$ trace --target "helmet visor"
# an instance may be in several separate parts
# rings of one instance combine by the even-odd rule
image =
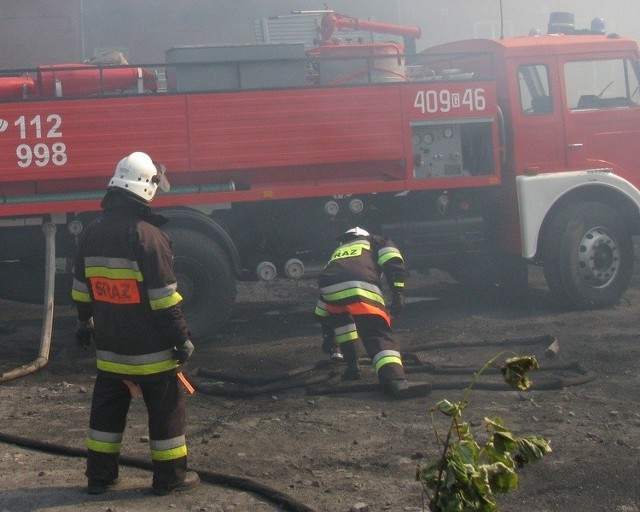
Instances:
[[[153,161],[157,171],[157,174],[152,178],[152,182],[156,184],[160,190],[166,192],[170,190],[170,184],[166,176],[166,168],[163,164]]]

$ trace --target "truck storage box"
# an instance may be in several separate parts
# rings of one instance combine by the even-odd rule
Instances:
[[[228,90],[291,87],[305,86],[305,53],[304,44],[281,44],[238,45],[230,46],[181,46],[172,48],[166,51],[166,63],[179,65],[169,70],[170,74],[169,80],[170,89],[181,92],[211,90]]]

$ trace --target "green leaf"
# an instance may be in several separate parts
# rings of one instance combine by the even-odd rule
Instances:
[[[488,431],[491,427],[495,430],[506,430],[503,419],[499,417],[495,417],[492,419],[484,416],[484,420]]]
[[[459,417],[464,407],[458,402],[452,403],[445,399],[438,402],[436,406],[437,410],[447,416],[452,417]]]
[[[487,466],[488,475],[491,491],[500,494],[504,494],[518,487],[518,477],[513,469],[513,465],[510,467],[503,463],[496,463]]]
[[[503,454],[507,453],[513,450],[517,444],[516,437],[512,433],[508,432],[495,432],[493,436],[493,443],[495,447],[497,452]]]
[[[467,422],[457,423],[455,426],[456,433],[459,439],[467,441],[473,441],[474,439],[469,426]]]
[[[551,447],[548,441],[538,436],[528,437],[518,438],[517,443],[517,457],[516,461],[520,467],[521,466],[527,463],[540,461],[544,455],[551,452]]]
[[[451,456],[464,464],[474,465],[477,464],[480,457],[480,448],[475,441],[461,441],[451,447]]]
[[[531,386],[531,382],[526,374],[531,371],[538,369],[539,365],[535,356],[521,356],[512,358],[506,360],[504,365],[500,369],[503,375],[505,382],[515,389],[526,390]]]
[[[510,451],[516,447],[517,437],[504,427],[503,420],[498,417],[491,419],[486,417],[484,418],[486,430],[492,434],[492,442],[495,449],[498,454],[503,454]]]
[[[486,465],[482,465],[477,467],[477,471],[475,471],[472,481],[473,483],[473,494],[477,495],[477,499],[481,501],[490,501],[489,497],[493,494],[489,482],[489,473]]]
[[[499,449],[501,450],[497,450],[493,442],[489,442],[485,447],[485,453],[487,460],[487,462],[491,464],[496,463],[501,463],[512,469],[515,468],[515,464],[512,458],[509,450]]]
[[[442,460],[438,459],[429,463],[427,466],[417,471],[416,478],[418,480],[429,488],[434,490],[438,487],[439,483],[438,476],[439,478],[440,471],[443,466]]]

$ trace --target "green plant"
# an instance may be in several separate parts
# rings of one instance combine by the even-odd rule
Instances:
[[[496,496],[514,490],[518,485],[517,469],[528,463],[537,461],[551,451],[550,442],[538,436],[519,437],[506,428],[501,418],[483,418],[489,436],[484,446],[478,444],[467,423],[462,422],[462,415],[476,381],[487,368],[497,366],[495,362],[505,353],[501,353],[488,361],[474,376],[466,389],[460,402],[453,402],[443,399],[431,411],[431,420],[436,439],[441,450],[441,455],[416,471],[416,479],[423,486],[423,498],[427,496],[430,512],[497,512]],[[535,356],[518,356],[506,359],[500,369],[506,382],[514,389],[527,390],[531,384],[527,374],[539,367]],[[435,418],[438,413],[450,418],[449,427],[444,438],[438,431]]]

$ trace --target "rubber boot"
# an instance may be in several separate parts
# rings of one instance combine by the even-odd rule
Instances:
[[[180,483],[174,486],[168,487],[169,488],[153,487],[152,490],[153,494],[162,496],[171,494],[177,492],[184,492],[189,491],[193,489],[200,484],[200,478],[197,472],[193,471],[187,471],[184,480]]]
[[[88,494],[95,495],[99,495],[105,493],[109,489],[113,487],[119,483],[119,478],[115,478],[115,479],[108,481],[99,480],[95,479],[88,479],[88,485],[86,491]]]
[[[330,350],[329,357],[332,362],[337,363],[341,362],[345,359],[339,347],[335,346],[334,348]]]
[[[432,386],[427,382],[421,382],[409,383],[406,378],[403,366],[399,364],[391,363],[383,366],[378,372],[378,378],[384,392],[394,399],[402,399],[429,395]]]
[[[341,381],[345,382],[348,381],[352,381],[359,380],[361,375],[360,374],[360,370],[358,365],[356,361],[355,365],[348,365],[346,369],[341,378]]]
[[[406,379],[395,379],[386,382],[383,386],[385,392],[395,399],[403,399],[419,397],[428,395],[431,391],[431,385],[427,382],[411,383],[410,385]]]
[[[326,354],[332,362],[342,362],[344,358],[340,349],[335,340],[334,336],[329,334],[323,334],[322,352]]]
[[[341,380],[344,381],[360,380],[360,370],[358,364],[358,356],[355,343],[351,342],[340,344],[340,348],[347,366],[346,370],[342,376]]]

